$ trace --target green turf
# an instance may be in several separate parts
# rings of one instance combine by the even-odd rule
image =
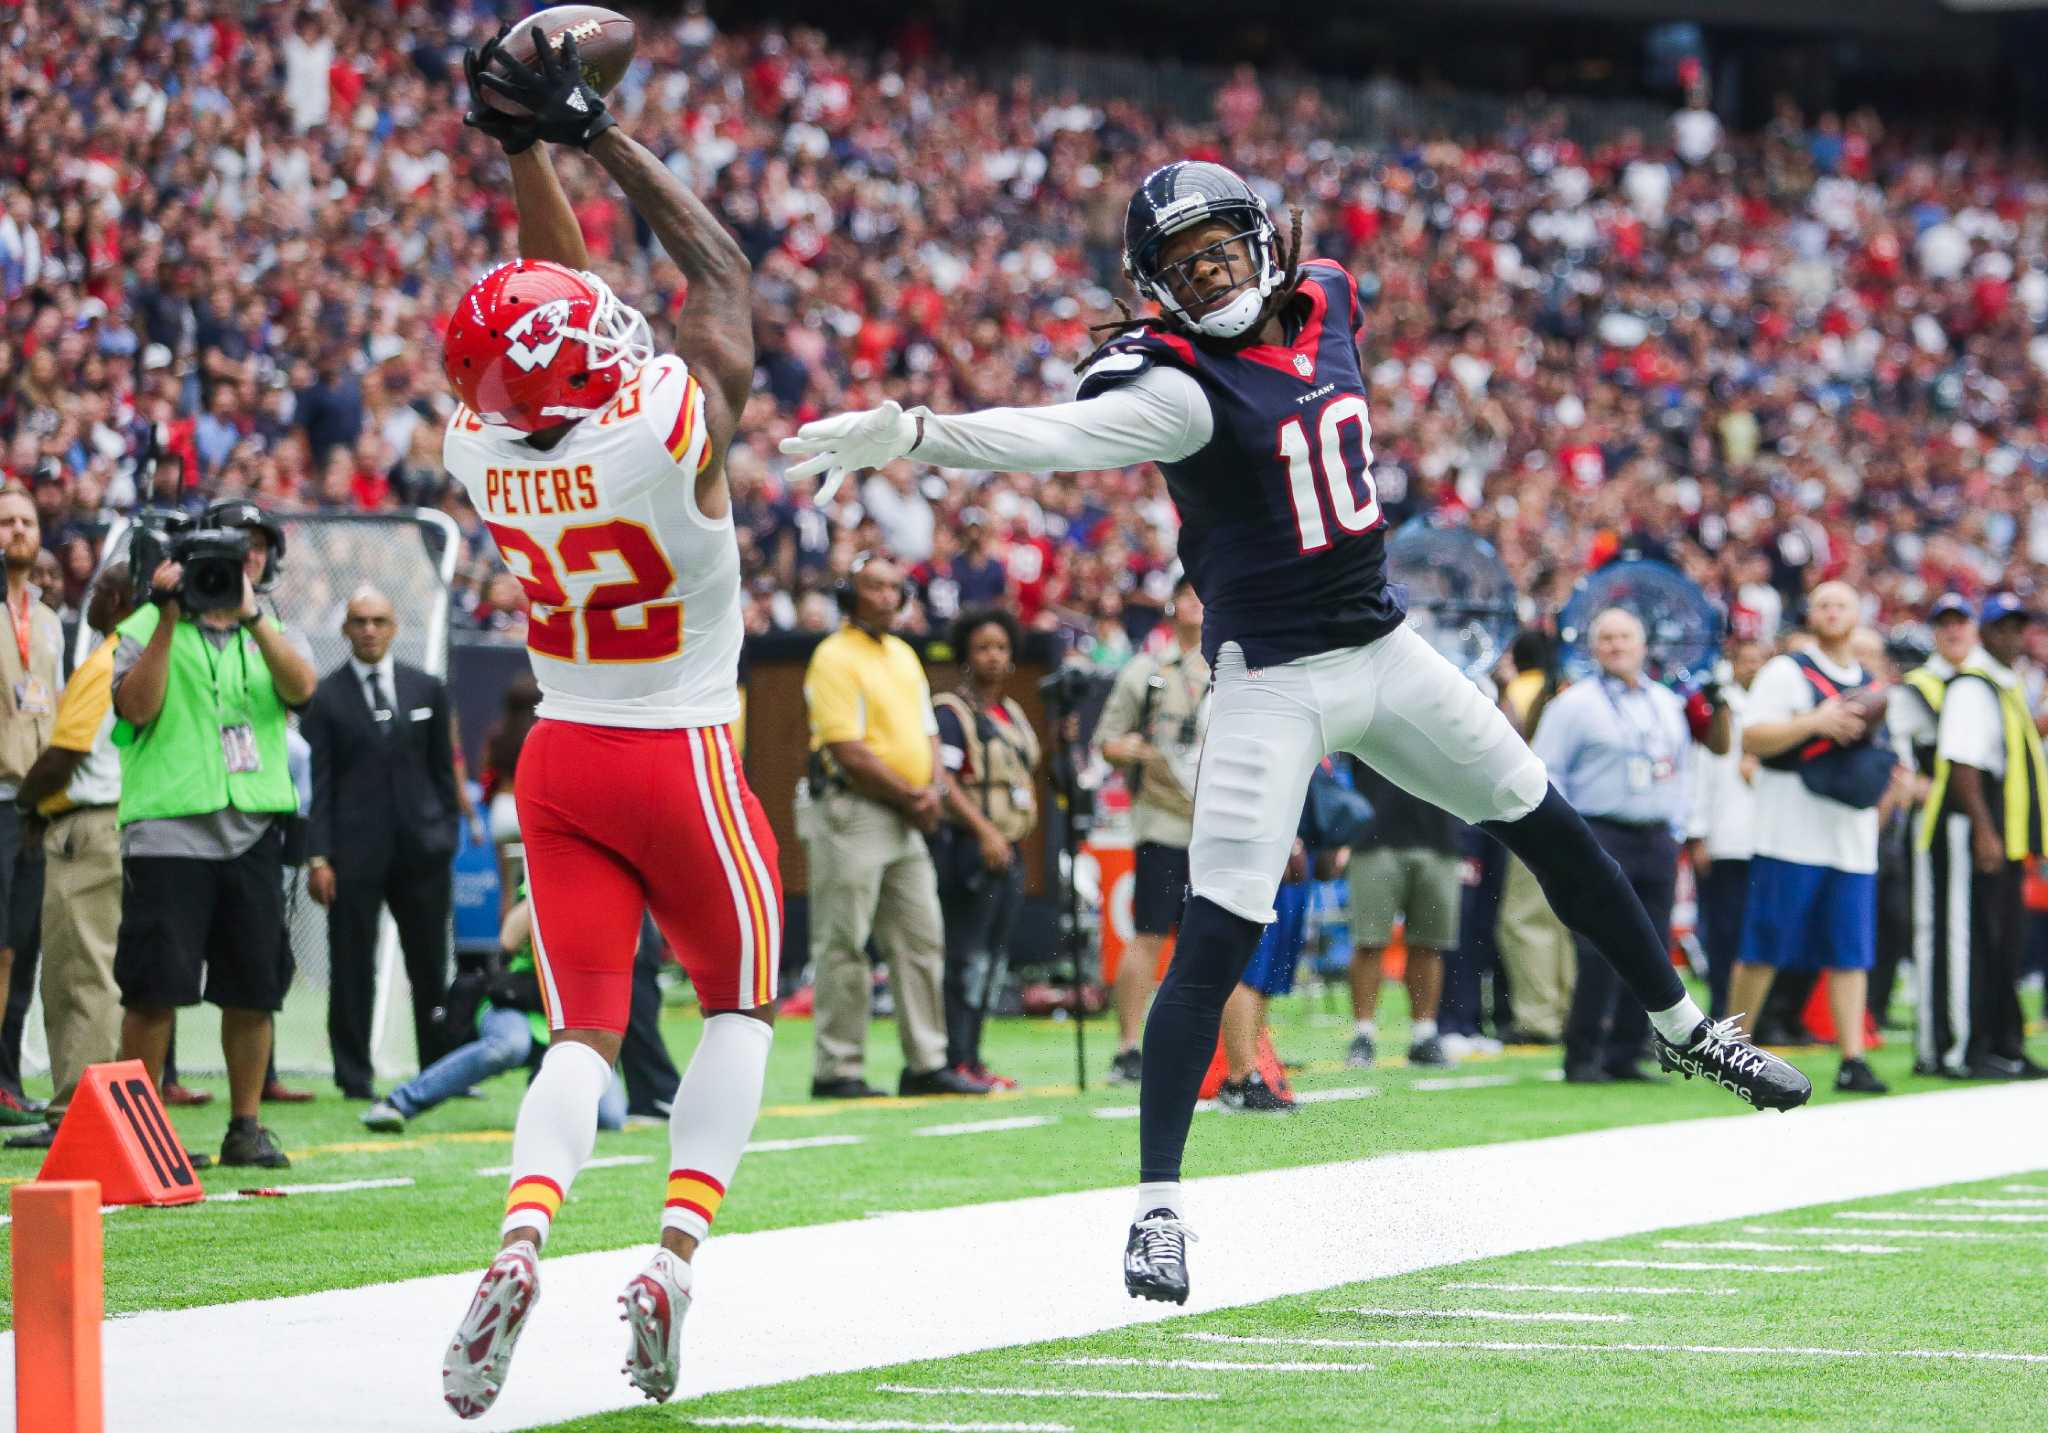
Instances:
[[[107,1310],[113,1314],[287,1295],[477,1268],[494,1245],[505,1181],[476,1171],[506,1163],[522,1077],[496,1079],[482,1101],[456,1100],[415,1121],[404,1136],[374,1136],[357,1123],[361,1107],[324,1090],[312,1106],[269,1107],[264,1115],[294,1159],[289,1172],[209,1171],[208,1190],[411,1176],[412,1188],[113,1213],[105,1221]],[[1135,1121],[1093,1118],[1095,1108],[1136,1105],[1134,1088],[1075,1090],[1071,1026],[1011,1020],[991,1027],[988,1058],[1027,1086],[1003,1098],[819,1103],[807,1100],[811,1025],[790,1020],[778,1034],[757,1141],[854,1134],[862,1144],[749,1155],[719,1216],[721,1232],[756,1230],[1122,1184],[1133,1175]],[[1566,1087],[1540,1079],[1557,1064],[1554,1050],[1469,1063],[1456,1073],[1520,1077],[1508,1086],[1421,1093],[1398,1064],[1362,1076],[1339,1063],[1351,1028],[1335,1001],[1300,996],[1276,1008],[1276,1037],[1284,1055],[1308,1062],[1299,1089],[1376,1086],[1378,1097],[1310,1106],[1292,1117],[1199,1115],[1189,1153],[1190,1175],[1233,1173],[1408,1151],[1533,1138],[1611,1126],[1726,1115],[1737,1109],[1728,1096],[1702,1085]],[[548,1246],[551,1255],[630,1246],[652,1238],[665,1178],[666,1130],[656,1126],[598,1136],[597,1156],[647,1155],[647,1164],[584,1171]],[[956,1138],[911,1137],[919,1126],[1016,1115],[1055,1116],[1042,1128]],[[217,1149],[226,1115],[219,1105],[172,1115],[192,1149]],[[892,1086],[899,1066],[893,1028],[879,1021],[871,1038],[871,1080]],[[1939,1086],[1906,1075],[1909,1052],[1897,1041],[1873,1062],[1902,1091]],[[680,1066],[697,1036],[695,1015],[671,1010],[664,1025]],[[0,1151],[0,1180],[33,1178],[40,1155]],[[1111,1052],[1108,1022],[1091,1022],[1091,1066],[1099,1073]],[[1835,1063],[1825,1050],[1797,1057],[1823,1087]],[[1388,990],[1387,1035],[1398,1036],[1402,1018],[1398,988]]]
[[[1990,1430],[2042,1428],[2048,1363],[1593,1350],[1612,1343],[1768,1348],[2048,1352],[2037,1284],[2048,1236],[2038,1230],[1973,1240],[1883,1238],[1884,1225],[1831,1220],[1835,1209],[1914,1209],[1923,1192],[1486,1260],[1098,1335],[808,1380],[555,1425],[584,1432],[690,1426],[693,1419],[748,1416],[970,1423],[1061,1423],[1075,1430],[1293,1430],[1467,1428],[1629,1430],[1656,1428]],[[1142,1402],[881,1392],[877,1386],[1185,1391],[1217,1395],[1214,1402]],[[1557,1267],[1553,1259],[1615,1257],[1661,1260],[1825,1264],[1822,1274],[1692,1273]],[[1839,1223],[1843,1242],[1903,1248],[1897,1255],[1664,1250],[1662,1239],[1729,1239],[1812,1247],[1828,1240],[1789,1231]],[[1616,1294],[1447,1290],[1449,1282],[1738,1288],[1737,1296],[1643,1298]],[[1576,1347],[1576,1353],[1210,1342],[1192,1334],[1255,1339],[1489,1341]],[[1375,1365],[1370,1371],[1226,1371],[1061,1365],[1075,1358]],[[1384,1310],[1576,1311],[1629,1314],[1627,1323],[1519,1323],[1463,1317],[1393,1317],[1345,1311]],[[1945,1191],[1996,1193],[2003,1179]]]

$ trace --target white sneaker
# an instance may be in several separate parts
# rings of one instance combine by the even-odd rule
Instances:
[[[665,1248],[658,1249],[644,1270],[629,1283],[618,1299],[622,1307],[621,1319],[629,1324],[630,1338],[627,1359],[622,1368],[635,1388],[654,1402],[665,1402],[674,1395],[679,1379],[682,1347],[682,1327],[691,1303],[691,1271],[688,1263]]]
[[[1499,1039],[1483,1035],[1465,1037],[1469,1053],[1492,1056],[1502,1054],[1505,1046]]]
[[[503,1388],[516,1342],[538,1296],[538,1250],[531,1242],[520,1241],[502,1249],[488,1268],[448,1350],[443,1369],[444,1399],[455,1413],[466,1420],[479,1417],[490,1408]]]
[[[387,1100],[381,1099],[372,1103],[360,1116],[362,1123],[369,1129],[376,1132],[397,1133],[403,1131],[406,1121],[405,1115]]]
[[[1463,1059],[1472,1053],[1473,1047],[1469,1038],[1461,1034],[1449,1033],[1440,1036],[1440,1042],[1445,1053],[1454,1061]]]

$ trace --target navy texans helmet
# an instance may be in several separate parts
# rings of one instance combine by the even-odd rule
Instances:
[[[1277,234],[1265,203],[1239,175],[1221,165],[1200,161],[1177,161],[1155,170],[1142,181],[1127,208],[1123,254],[1124,270],[1137,290],[1186,327],[1213,338],[1234,340],[1253,328],[1284,277],[1277,253]],[[1249,269],[1233,258],[1226,258],[1233,283],[1197,318],[1188,309],[1203,302],[1191,281],[1193,264],[1242,239],[1252,257]],[[1173,235],[1200,224],[1219,221],[1231,226],[1231,234],[1217,243],[1168,267],[1160,262],[1165,243]]]

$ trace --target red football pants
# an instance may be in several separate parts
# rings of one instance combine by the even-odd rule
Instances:
[[[633,965],[644,913],[648,911],[684,966],[706,1013],[764,1007],[774,1000],[779,966],[781,899],[777,845],[760,804],[747,786],[726,727],[642,730],[543,720],[534,727],[519,756],[515,786],[534,923],[534,955],[551,1029],[599,1029],[623,1034],[628,1020]]]

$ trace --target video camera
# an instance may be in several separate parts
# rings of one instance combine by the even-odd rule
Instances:
[[[1113,682],[1112,674],[1097,672],[1090,668],[1074,664],[1061,666],[1038,683],[1039,695],[1048,707],[1064,712],[1078,712],[1093,698],[1105,696]]]
[[[129,557],[135,603],[177,601],[186,612],[196,613],[239,609],[243,603],[245,561],[250,545],[245,531],[223,527],[200,527],[189,514],[152,510],[141,513],[131,535]],[[152,585],[155,573],[165,561],[178,563],[183,569],[179,586],[171,592],[157,592]]]

